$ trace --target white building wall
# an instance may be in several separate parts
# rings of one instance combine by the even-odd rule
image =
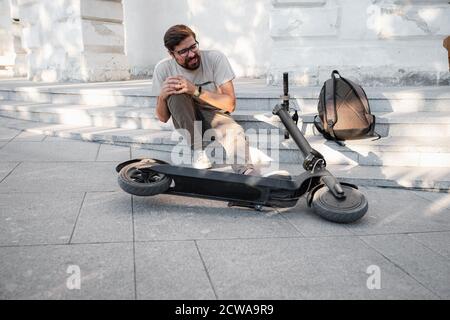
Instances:
[[[124,0],[124,12],[126,48],[132,75],[149,76],[157,62],[167,55],[162,40],[165,31],[173,24],[182,23],[191,26],[197,33],[202,49],[220,49],[228,56],[238,76],[258,77],[266,76],[269,84],[279,84],[282,72],[289,71],[293,82],[300,85],[319,85],[328,78],[332,69],[338,69],[345,75],[367,85],[426,85],[449,84],[447,53],[442,44],[443,39],[450,34],[450,6],[448,0],[230,0],[224,1],[202,0]]]
[[[28,71],[26,52],[22,46],[22,24],[19,18],[17,0],[0,0],[0,76],[26,76]]]
[[[11,9],[10,0],[0,0],[0,20],[0,76],[13,76],[14,74],[13,70],[15,62],[16,55],[14,51],[13,23],[13,21],[11,18]]]
[[[443,47],[443,39],[450,34],[450,3],[446,0],[274,0],[270,16],[270,34],[274,41],[268,76],[268,83],[279,83],[282,71],[291,71],[293,82],[304,85],[318,85],[328,78],[332,69],[337,69],[347,76],[367,85],[425,85],[450,84],[446,51]]]
[[[26,54],[18,43],[23,43],[27,55],[28,76],[33,80],[70,81],[103,81],[128,79],[130,72],[133,77],[150,77],[156,63],[167,55],[162,36],[171,25],[182,23],[191,26],[196,33],[202,49],[217,49],[226,53],[238,77],[266,77],[268,84],[279,84],[282,72],[289,71],[291,81],[301,85],[321,85],[333,69],[338,69],[344,76],[355,79],[365,85],[450,85],[448,54],[442,43],[450,33],[450,5],[449,0],[190,0],[0,0],[0,55],[7,64],[16,55],[15,68]],[[19,23],[14,27],[16,20],[11,16],[20,14]],[[17,59],[19,53],[22,59]]]
[[[167,51],[163,44],[163,37],[166,30],[174,24],[185,24],[191,27],[196,33],[201,49],[217,49],[223,51],[228,57],[235,71],[238,76],[258,77],[266,75],[271,54],[272,42],[269,31],[269,16],[272,5],[270,0],[228,0],[224,1],[210,0],[123,0],[124,12],[126,51],[132,74],[136,76],[143,76],[151,74],[156,63],[161,59],[167,57]]]
[[[0,12],[3,12],[0,16],[0,64],[3,66],[11,65],[14,61],[14,54],[13,39],[11,31],[12,29],[12,20],[10,16],[10,10],[11,12],[10,4],[10,0],[0,0]]]
[[[28,53],[29,78],[36,81],[96,81],[125,80],[129,78],[128,65],[124,51],[124,33],[122,21],[123,13],[121,0],[18,0],[20,19],[24,25],[23,34],[23,44]]]

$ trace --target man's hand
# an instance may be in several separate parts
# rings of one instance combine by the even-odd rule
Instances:
[[[193,95],[196,89],[196,86],[191,82],[185,78],[183,76],[179,75],[180,76],[168,77],[164,83],[164,87],[165,86],[167,86],[167,91],[169,95],[174,94],[182,94],[187,93],[185,94]]]
[[[164,100],[168,100],[167,99],[170,95],[178,93],[177,92],[177,87],[176,89],[177,82],[172,78],[174,77],[168,77],[163,83],[162,88],[160,93],[160,97]]]
[[[182,76],[176,76],[172,77],[169,77],[163,82],[161,90],[158,98],[156,110],[156,115],[159,120],[163,122],[167,122],[170,118],[171,115],[168,109],[167,105],[167,101],[168,97],[172,95],[176,95],[185,93],[191,95],[193,95],[196,89],[196,86]]]
[[[218,87],[218,92],[211,92],[206,90],[202,90],[201,101],[215,107],[231,113],[235,110],[236,100],[232,81],[229,81]],[[165,102],[170,95],[186,94],[193,95],[196,90],[196,86],[184,77],[180,75],[177,76],[169,77],[164,81],[160,96],[161,99]],[[166,120],[170,117],[167,113],[165,117],[161,116],[160,119]]]

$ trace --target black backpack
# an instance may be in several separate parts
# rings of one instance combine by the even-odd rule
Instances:
[[[318,107],[318,114],[314,118],[314,124],[316,128],[326,139],[333,140],[342,145],[341,141],[345,140],[358,139],[375,135],[381,137],[374,131],[375,125],[375,116],[371,114],[368,100],[365,92],[362,87],[345,78],[341,77],[338,71],[334,70],[331,74],[331,79],[326,80],[320,92]]]

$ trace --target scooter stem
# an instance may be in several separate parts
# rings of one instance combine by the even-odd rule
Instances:
[[[313,149],[300,131],[295,123],[291,118],[291,117],[285,108],[283,108],[283,105],[276,105],[273,110],[272,113],[280,118],[283,124],[286,128],[299,148],[305,158],[312,153]]]
[[[324,169],[326,165],[324,157],[319,152],[312,148],[295,123],[291,118],[289,114],[282,105],[276,105],[273,110],[273,114],[279,116],[282,122],[292,137],[294,141],[299,148],[303,155],[304,159],[303,166],[305,170],[312,171],[316,164],[320,161],[319,169]],[[327,186],[331,191],[335,197],[340,198],[345,197],[344,192],[341,186],[335,177],[331,175],[324,176],[322,180]]]

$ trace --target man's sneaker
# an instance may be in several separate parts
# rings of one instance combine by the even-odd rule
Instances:
[[[212,167],[212,164],[209,159],[205,151],[203,150],[195,150],[193,153],[192,163],[192,167],[198,169],[208,169]]]

